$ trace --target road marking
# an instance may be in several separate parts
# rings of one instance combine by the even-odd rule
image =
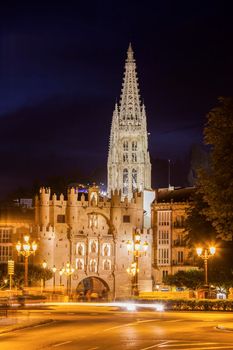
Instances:
[[[73,342],[71,341],[67,341],[65,342],[64,342],[53,345],[53,347],[59,347],[59,346],[67,344]]]
[[[115,326],[110,328],[106,328],[108,329],[103,330],[103,332],[106,332],[111,330],[125,327],[130,326],[136,326],[140,323],[152,322],[159,321],[159,319],[150,319],[148,320],[144,320],[135,322],[122,325]]]
[[[212,350],[216,349],[216,350],[220,349],[224,349],[228,350],[229,349],[229,345],[227,346],[228,345],[222,346],[213,346],[203,347],[203,346],[200,348],[196,348],[196,347],[194,348],[193,346],[195,346],[193,343],[192,346],[192,348],[179,348],[179,350],[191,350],[189,349],[198,350],[209,350],[213,349]],[[168,344],[169,348],[173,345]],[[140,349],[143,350],[145,349]],[[149,349],[148,347],[147,349]]]
[[[88,350],[95,350],[99,348],[100,347],[96,347],[87,349]]]
[[[148,320],[138,320],[137,323],[143,323],[152,322],[161,321],[158,319],[150,319]]]
[[[105,332],[106,332],[110,330],[121,328],[129,326],[135,325],[138,323],[130,323],[122,325],[111,327],[112,328],[108,328],[104,330],[102,331]]]
[[[156,344],[145,348],[139,349],[142,350],[146,350],[151,349],[159,346],[157,345],[159,344]],[[169,343],[169,341],[168,341],[166,342],[165,342],[162,344]]]
[[[165,320],[162,322],[168,322],[166,323],[170,322],[168,323],[176,322],[180,322],[185,320],[183,319],[176,319],[174,320]]]
[[[187,346],[188,345],[193,347],[193,346],[210,345],[216,345],[220,343],[212,342],[204,342],[206,343],[200,342],[195,342],[183,341],[185,342],[180,342],[176,344],[171,344],[168,346],[173,347]],[[163,343],[158,346],[160,348],[165,347],[167,346]],[[209,350],[209,347],[208,348]]]
[[[182,348],[182,350],[191,350],[189,349],[197,350],[210,350],[227,349],[232,349],[232,346],[228,345],[230,346],[220,346],[216,345],[218,346],[203,347],[200,343],[195,345],[195,343],[194,345],[193,343],[189,345],[193,346],[190,348],[191,347],[186,348]],[[176,345],[168,344],[169,348],[173,348],[175,346],[183,346],[185,345],[179,344],[180,345]],[[159,348],[164,347],[164,348],[168,346],[165,345],[163,346],[158,346]],[[145,348],[147,349],[142,349],[140,350],[145,350],[150,348]],[[180,347],[179,350],[181,350]],[[184,344],[187,345],[188,345],[188,344]],[[196,347],[197,346],[199,347]]]

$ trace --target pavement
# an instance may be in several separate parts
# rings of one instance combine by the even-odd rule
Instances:
[[[54,322],[54,319],[50,318],[44,318],[40,316],[36,316],[31,314],[30,310],[24,309],[19,310],[19,309],[10,309],[6,310],[0,310],[0,334],[6,333],[22,329],[40,326]],[[216,329],[229,332],[233,332],[233,322],[226,323],[222,322],[216,325]]]
[[[40,317],[31,317],[30,312],[25,310],[23,313],[18,310],[14,310],[10,309],[12,310],[0,310],[0,334],[18,330],[27,328],[34,327],[46,324],[53,322],[53,319],[43,319]]]

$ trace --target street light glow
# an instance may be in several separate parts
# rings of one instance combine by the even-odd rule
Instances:
[[[16,249],[18,253],[18,255],[20,255],[24,256],[25,269],[24,284],[25,287],[28,287],[28,259],[30,255],[35,255],[35,253],[37,249],[37,244],[34,240],[31,244],[29,235],[24,235],[24,241],[22,244],[19,240],[18,243],[16,245]]]
[[[209,248],[209,250],[212,256],[213,255],[216,253],[216,248],[213,246]]]
[[[199,247],[197,248],[196,249],[197,255],[200,256],[202,254],[203,248]]]

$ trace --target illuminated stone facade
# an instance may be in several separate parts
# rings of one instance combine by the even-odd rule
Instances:
[[[59,280],[59,270],[69,262],[75,269],[71,279],[73,292],[81,282],[88,277],[96,277],[108,285],[110,298],[129,296],[131,292],[131,280],[126,270],[130,265],[133,258],[132,254],[128,254],[126,242],[132,239],[134,231],[141,232],[142,242],[148,241],[149,247],[147,255],[143,254],[139,259],[139,289],[150,291],[152,287],[151,272],[151,257],[152,235],[151,230],[144,227],[144,193],[135,193],[131,201],[126,198],[122,202],[120,193],[116,191],[112,194],[111,199],[100,197],[98,187],[91,187],[86,195],[79,193],[73,188],[68,190],[67,199],[62,195],[58,199],[55,194],[51,197],[50,188],[41,188],[40,193],[35,202],[36,230],[39,241],[39,253],[36,258],[40,264],[45,260],[51,269],[55,264],[57,270],[55,279]],[[63,276],[64,282],[67,278]]]
[[[155,285],[159,286],[163,284],[163,279],[166,275],[175,273],[181,270],[189,270],[195,268],[195,264],[192,257],[190,255],[190,250],[187,246],[184,239],[185,234],[184,229],[184,222],[186,215],[186,211],[189,206],[190,200],[190,196],[194,190],[193,188],[187,188],[185,189],[170,190],[166,189],[157,191],[156,198],[152,206],[152,224],[154,241],[153,248],[153,277]]]
[[[110,136],[110,140],[108,158],[108,195],[111,196],[111,191],[120,190],[123,197],[132,198],[133,194],[136,190],[141,191],[151,188],[151,167],[150,158],[148,150],[148,138],[145,105],[141,104],[137,79],[136,69],[136,65],[131,45],[130,45],[127,53],[121,98],[119,106],[116,103],[113,115]]]

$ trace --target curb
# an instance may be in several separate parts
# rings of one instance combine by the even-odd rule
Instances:
[[[25,324],[20,326],[20,325],[13,327],[15,326],[13,326],[9,328],[4,330],[0,330],[0,334],[2,334],[15,331],[28,328],[40,326],[54,322],[53,318],[48,320],[40,321],[32,323]]]
[[[217,325],[216,329],[225,331],[229,332],[233,332],[233,328],[229,328],[221,325]]]

